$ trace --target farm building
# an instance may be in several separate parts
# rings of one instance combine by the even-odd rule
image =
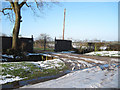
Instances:
[[[111,50],[116,51],[120,51],[120,43],[112,43],[108,45],[110,51]]]
[[[22,37],[18,39],[18,46],[21,50],[29,52],[33,52],[33,37],[29,38],[26,38]],[[8,49],[12,48],[12,37],[1,36],[0,38],[2,41],[2,50],[3,52],[7,50]]]
[[[55,51],[58,52],[63,51],[67,51],[72,49],[72,41],[71,40],[67,40],[55,39]]]

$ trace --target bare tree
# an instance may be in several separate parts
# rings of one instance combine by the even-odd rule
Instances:
[[[52,42],[52,38],[47,34],[43,34],[45,33],[41,34],[40,34],[38,38],[35,42],[35,46],[45,47],[44,48],[45,51],[46,49],[46,47],[50,46],[47,44]]]
[[[31,8],[31,9],[34,13],[39,12],[35,10],[37,9],[40,10],[44,8],[42,7],[49,6],[49,3],[45,2],[42,1],[44,0],[34,0],[34,2],[28,2],[28,0],[4,0],[8,2],[7,4],[9,4],[5,7],[1,7],[3,8],[0,10],[1,13],[2,11],[3,15],[7,16],[10,20],[11,21],[15,22],[13,30],[13,34],[12,45],[12,49],[17,50],[18,46],[18,38],[20,29],[20,25],[22,21],[21,11],[23,6],[25,6]],[[36,5],[31,5],[34,3]],[[52,2],[55,3],[57,2]],[[54,0],[50,0],[52,1]]]

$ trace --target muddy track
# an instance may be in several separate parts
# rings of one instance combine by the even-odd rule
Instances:
[[[105,65],[110,66],[113,64],[119,65],[117,64],[119,63],[118,60],[119,58],[104,57],[96,56],[89,56],[78,54],[74,54],[70,53],[68,54],[62,53],[58,53],[60,54],[51,54],[54,56],[65,62],[65,63],[69,68],[69,70],[73,71],[74,70],[78,70],[92,67],[97,66],[103,65],[107,64]],[[104,66],[102,67],[105,68]]]
[[[60,58],[66,58],[72,60],[80,60],[85,61],[89,63],[94,63],[94,61],[86,60],[83,58],[90,59],[101,61],[105,61],[107,63],[104,63],[104,64],[112,62],[117,63],[119,61],[116,61],[120,59],[120,58],[113,58],[109,57],[95,56],[90,56],[78,54],[52,54],[50,55],[57,56]],[[112,61],[112,59],[117,59],[114,61]]]

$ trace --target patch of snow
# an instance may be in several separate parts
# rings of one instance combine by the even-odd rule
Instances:
[[[87,55],[96,55],[105,56],[109,56],[112,57],[110,56],[116,57],[120,57],[120,52],[118,51],[98,51],[96,52],[92,52],[84,54]]]
[[[50,68],[54,68],[55,69],[57,67],[57,68],[63,68],[65,65],[64,62],[59,59],[47,60],[47,61],[29,62],[29,63],[33,63],[35,65],[41,68],[44,68],[44,69],[50,69]],[[61,64],[63,64],[61,65]],[[62,66],[62,65],[64,65]]]
[[[94,59],[86,58],[80,57],[80,59],[82,59],[95,62],[95,63],[99,63],[104,64],[107,62],[103,61],[102,61]]]
[[[4,54],[3,56],[2,54],[2,57],[9,58],[14,58],[13,55],[8,55]]]
[[[51,55],[47,54],[43,54],[41,55],[51,57]]]
[[[41,55],[51,57],[51,55],[43,53],[28,53],[27,56],[34,55]]]
[[[108,48],[105,46],[100,47],[101,50],[106,50]]]
[[[73,60],[62,58],[61,58],[63,61],[73,63],[71,64],[77,63],[77,64],[80,68],[81,64],[88,66],[86,67],[89,67],[93,66],[93,65],[87,62],[80,60]]]
[[[71,45],[75,48],[80,48],[80,46],[76,45]]]
[[[60,55],[73,53],[76,51],[63,51],[61,52],[56,52],[58,53],[53,52],[50,54],[59,55]]]
[[[21,78],[17,76],[17,77],[9,75],[4,76],[0,75],[0,84],[4,84],[10,82],[16,81],[24,79],[25,78]]]
[[[117,57],[116,59],[112,58],[111,61],[114,61],[119,62],[120,61]]]
[[[87,49],[87,46],[81,46],[82,49]]]
[[[59,58],[59,56],[58,56],[54,56],[52,57]]]
[[[87,62],[78,60],[78,62],[82,63],[83,64],[87,65],[87,67],[91,67],[93,65],[88,63]]]
[[[11,77],[13,76],[8,74],[4,76],[0,75],[0,79],[5,79],[7,77]]]
[[[0,59],[0,61],[7,61],[7,59],[2,59],[4,58]]]
[[[29,53],[27,54],[28,56],[33,55],[42,55],[42,53]]]
[[[60,53],[66,53],[64,54],[68,53],[66,54],[70,53],[74,53],[76,51],[63,51]]]
[[[49,42],[48,46],[53,47],[56,45],[54,44],[50,44]]]

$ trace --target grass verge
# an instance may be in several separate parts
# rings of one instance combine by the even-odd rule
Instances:
[[[47,76],[56,75],[61,73],[65,71],[66,69],[67,71],[67,66],[64,65],[64,63],[60,63],[59,61],[58,65],[62,66],[60,65],[64,66],[62,68],[60,67],[50,68],[48,69],[40,67],[37,66],[32,63],[22,62],[17,62],[13,63],[2,63],[2,77],[5,77],[1,79],[4,80],[10,78],[16,78],[14,77],[24,78],[21,80],[28,80],[39,77],[43,77]],[[8,82],[5,84],[9,84],[13,82]]]

